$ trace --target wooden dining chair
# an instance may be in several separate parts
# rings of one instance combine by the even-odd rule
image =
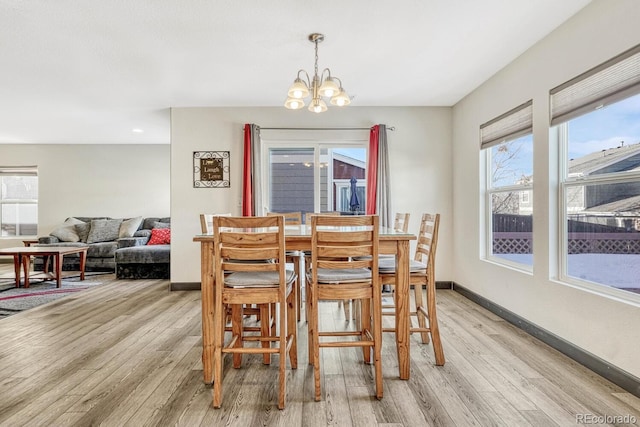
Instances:
[[[266,317],[261,317],[261,310],[257,307],[256,307],[249,304],[244,306],[244,316],[255,316],[255,320],[262,324],[259,326],[248,326],[243,330],[246,332],[252,332],[261,331],[263,327],[275,328],[275,313],[271,312],[271,315]],[[200,214],[201,233],[212,235],[213,233],[213,218],[217,216],[232,216],[232,213],[217,213],[213,214]],[[227,319],[229,322],[225,321],[225,324],[229,323],[231,319],[231,310],[228,306],[226,307]],[[231,331],[231,326],[226,326],[226,331]]]
[[[440,214],[425,213],[422,217],[414,259],[410,263],[410,285],[414,287],[415,311],[410,311],[411,333],[420,333],[422,342],[426,345],[431,337],[436,363],[439,366],[444,365],[445,359],[439,331],[436,309],[435,264]],[[379,264],[380,280],[381,284],[394,286],[396,280],[395,271],[395,258],[381,258]],[[393,305],[383,305],[384,315],[393,316],[395,311],[385,309],[394,307]],[[395,328],[384,328],[383,332],[395,332]],[[413,317],[417,317],[418,327],[414,326]],[[426,305],[422,291],[426,291]]]
[[[311,227],[311,218],[316,215],[335,216],[340,216],[340,212],[336,211],[327,211],[318,213],[316,212],[309,212],[305,213],[305,223],[307,227]],[[311,264],[311,251],[304,251],[304,270],[306,273]],[[345,304],[345,314],[349,319],[349,307]],[[305,298],[306,304],[306,313],[309,309],[308,298]],[[338,301],[338,307],[341,308],[344,301]]]
[[[279,354],[278,409],[285,408],[286,385],[286,362],[288,354],[292,370],[297,368],[297,332],[294,287],[296,277],[294,271],[286,270],[284,220],[282,216],[267,217],[215,217],[213,222],[214,232],[214,258],[216,263],[214,301],[214,348],[213,367],[215,380],[213,387],[213,407],[220,408],[222,402],[223,370],[223,354],[232,353],[234,369],[241,367],[243,354]],[[243,312],[244,304],[256,304],[263,312],[263,317],[267,317],[271,305],[277,306],[278,328],[274,331],[265,326],[257,336],[244,333]],[[231,306],[232,316],[232,335],[226,346],[224,340],[225,322],[224,307]],[[258,342],[260,346],[244,346],[250,342]]]
[[[328,216],[318,215],[311,218],[311,233],[312,237],[311,266],[308,278],[310,309],[308,316],[308,338],[311,342],[310,361],[314,369],[314,379],[315,401],[321,400],[320,357],[320,348],[362,347],[365,364],[373,362],[375,381],[375,394],[378,399],[383,398],[382,367],[381,363],[382,325],[381,297],[378,272],[379,220],[377,215],[367,216]],[[359,300],[362,308],[362,321],[359,329],[343,330],[319,330],[319,301],[353,299]],[[364,260],[357,257],[369,257]]]
[[[394,230],[404,233],[408,232],[410,213],[396,213],[394,219]],[[351,303],[353,310],[353,320],[359,323],[359,306],[351,301]],[[345,318],[348,322],[350,318],[349,301],[344,301],[345,307],[344,305]],[[392,288],[388,285],[383,285],[382,290],[383,293],[392,291]],[[395,259],[395,255],[381,254],[379,258],[390,258]],[[394,308],[394,305],[383,305],[382,308],[384,314],[384,310]]]
[[[200,214],[200,220],[201,230],[202,234],[213,234],[213,218],[216,216],[231,216],[231,213],[226,213],[222,214]]]
[[[300,262],[303,262],[303,253],[299,251],[286,250],[286,262],[293,264],[295,273],[297,277],[295,287],[295,293],[297,312],[296,318],[299,322],[301,318],[302,301],[301,294],[302,291],[301,286]],[[266,216],[282,215],[285,221],[285,225],[301,225],[302,221],[302,216],[301,212],[286,212],[284,213],[268,212]]]

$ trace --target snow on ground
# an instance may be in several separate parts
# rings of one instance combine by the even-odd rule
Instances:
[[[634,289],[640,289],[640,254],[574,254],[568,256],[568,275],[574,277],[606,285],[617,288]],[[511,261],[529,265],[533,264],[533,254],[497,254],[494,255]]]

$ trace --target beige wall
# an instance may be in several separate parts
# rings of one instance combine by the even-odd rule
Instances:
[[[46,144],[41,145],[18,144],[14,145],[0,145],[0,166],[38,165],[39,200],[38,207],[38,236],[46,235],[70,216],[108,216],[112,217],[155,216],[170,216],[170,145],[68,145]],[[4,239],[0,240],[0,247],[21,246],[22,239]]]
[[[640,43],[637,20],[640,15],[640,2],[632,0],[596,0],[568,22],[528,51],[456,105],[453,111],[453,137],[455,166],[453,176],[454,210],[454,281],[460,284],[556,335],[633,374],[640,377],[637,348],[640,341],[640,307],[563,284],[555,280],[557,267],[555,228],[557,224],[556,165],[557,147],[549,137],[548,91],[552,88],[598,64]],[[534,100],[534,254],[533,275],[481,260],[479,255],[484,231],[481,219],[481,158],[478,146],[479,125],[530,99]]]
[[[378,123],[394,126],[396,131],[388,132],[393,210],[411,212],[410,230],[417,231],[421,213],[427,211],[437,211],[443,215],[436,269],[437,280],[452,280],[452,240],[451,115],[451,108],[364,108],[351,106],[342,110],[334,108],[318,116],[307,111],[290,111],[280,107],[272,108],[176,108],[172,110],[172,169],[171,174],[172,238],[171,279],[173,283],[200,282],[200,266],[199,245],[191,240],[199,231],[198,215],[203,212],[240,214],[243,123],[254,123],[264,127],[369,127]],[[231,151],[231,187],[226,189],[193,189],[193,152],[206,150]]]

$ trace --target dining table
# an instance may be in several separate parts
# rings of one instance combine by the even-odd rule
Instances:
[[[390,227],[381,227],[379,233],[379,253],[394,255],[396,260],[395,307],[395,322],[397,355],[399,368],[399,378],[406,380],[410,379],[410,321],[409,312],[410,306],[409,287],[410,241],[416,240],[416,235],[396,230]],[[213,344],[214,280],[215,276],[214,255],[214,234],[200,234],[193,237],[193,241],[200,243],[201,251],[201,295],[202,317],[202,342],[203,350],[202,357],[204,381],[207,385],[213,383],[213,357],[214,349]],[[285,226],[285,244],[287,250],[302,251],[311,251],[311,226],[306,224]]]

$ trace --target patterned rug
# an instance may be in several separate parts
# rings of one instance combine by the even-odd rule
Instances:
[[[60,288],[56,288],[56,281],[52,280],[42,281],[42,279],[31,279],[29,288],[25,289],[24,287],[16,288],[13,276],[3,275],[0,279],[0,319],[4,318],[23,311],[51,302],[69,295],[103,283],[105,273],[85,273],[85,281],[80,281],[79,276],[72,276],[64,278]]]

